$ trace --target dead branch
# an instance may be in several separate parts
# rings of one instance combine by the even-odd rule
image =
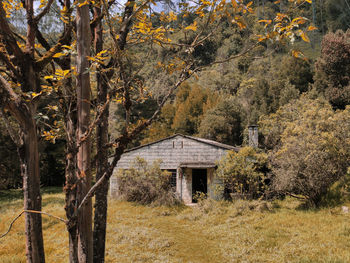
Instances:
[[[76,213],[78,214],[82,208],[90,198],[94,195],[97,188],[110,178],[113,172],[113,170],[120,158],[125,148],[127,143],[128,143],[137,135],[151,124],[158,116],[162,108],[169,98],[178,87],[186,80],[191,77],[193,73],[188,73],[192,65],[189,65],[183,69],[180,75],[180,78],[164,97],[151,117],[147,120],[138,125],[132,130],[128,133],[127,131],[118,138],[115,143],[116,147],[114,157],[111,164],[107,167],[105,171],[99,180],[92,186],[79,205]]]
[[[3,108],[1,108],[0,111],[0,116],[3,118],[6,129],[12,140],[16,145],[18,147],[20,147],[22,144],[20,136],[17,135],[10,123],[5,113]]]
[[[8,229],[5,233],[0,236],[0,239],[6,236],[10,231],[12,227],[15,222],[24,212],[23,210],[21,213],[14,218],[10,224]]]
[[[53,2],[53,0],[49,0],[47,4],[43,10],[34,18],[35,22],[38,23],[42,17],[46,15],[50,10],[51,6]]]
[[[285,192],[285,194],[290,196],[291,197],[301,200],[305,200],[303,201],[307,200],[307,198],[296,195],[293,194],[289,192]]]
[[[18,60],[14,61],[16,60],[11,61],[15,64],[18,63],[20,59],[24,56],[24,54],[22,50],[18,45],[16,40],[6,18],[6,14],[3,7],[2,2],[1,0],[0,2],[0,38],[4,43],[8,52],[9,53],[14,54],[15,58]]]
[[[11,230],[13,225],[22,215],[22,214],[27,213],[31,213],[42,214],[46,215],[50,217],[52,217],[61,221],[65,223],[66,225],[68,222],[68,221],[64,219],[59,217],[45,212],[32,210],[24,210],[20,212],[11,222],[8,229],[5,233],[0,236],[0,239],[6,236]]]
[[[50,214],[46,212],[33,210],[23,210],[23,212],[29,213],[33,213],[47,215],[47,216],[52,217],[56,219],[61,221],[66,224],[68,223],[68,220],[66,220],[60,217]]]
[[[35,62],[35,67],[36,65],[37,69],[42,70],[47,64],[51,62],[54,57],[54,55],[62,50],[62,46],[65,44],[66,40],[70,37],[72,28],[69,24],[68,28],[62,35],[58,41],[58,43],[45,53],[44,56],[39,59]]]
[[[222,64],[226,62],[228,62],[232,60],[245,55],[251,51],[260,44],[260,42],[256,42],[256,43],[243,51],[236,55],[231,56],[225,59],[221,60],[214,61],[207,65],[200,67],[196,68],[195,71],[199,71],[203,69],[204,68],[206,68],[216,64]]]

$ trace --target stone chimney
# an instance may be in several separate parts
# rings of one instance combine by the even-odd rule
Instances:
[[[258,126],[256,125],[250,125],[249,127],[248,125],[249,142],[249,146],[250,146],[254,148],[258,148]]]

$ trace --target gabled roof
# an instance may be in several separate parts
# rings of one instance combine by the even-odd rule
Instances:
[[[148,146],[167,140],[174,138],[178,136],[182,136],[181,137],[193,140],[206,144],[221,148],[228,150],[233,150],[237,152],[239,151],[239,147],[237,147],[221,143],[212,140],[206,139],[180,134],[175,134],[173,135],[168,137],[149,143],[135,147],[125,151],[126,152],[124,153],[129,152]]]

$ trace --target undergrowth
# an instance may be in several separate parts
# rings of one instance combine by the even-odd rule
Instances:
[[[284,201],[279,200],[272,202],[238,200],[232,203],[207,199],[199,201],[198,205],[193,207],[177,206],[170,207],[166,206],[151,207],[122,201],[110,200],[107,231],[106,262],[175,262],[194,263],[251,262],[350,262],[350,239],[349,214],[342,214],[340,206],[315,210],[299,210],[300,202],[296,200],[288,198]],[[43,221],[46,261],[58,263],[68,262],[68,237],[65,225],[59,221],[44,216]],[[25,262],[24,219],[20,218],[15,224],[9,235],[0,240],[0,262]],[[12,219],[22,210],[23,205],[20,199],[0,202],[0,233],[4,233]],[[63,205],[65,196],[61,193],[43,193],[43,211],[65,218],[65,214]]]

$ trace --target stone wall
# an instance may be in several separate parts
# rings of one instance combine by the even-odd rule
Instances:
[[[116,174],[119,169],[129,169],[137,157],[144,159],[150,164],[157,160],[161,159],[162,161],[160,168],[163,169],[177,169],[177,178],[176,191],[185,203],[192,203],[192,168],[180,168],[180,165],[186,163],[192,163],[215,164],[227,153],[228,149],[215,145],[189,138],[188,136],[177,135],[148,145],[133,149],[123,154],[114,172]],[[207,174],[208,196],[215,199],[219,199],[222,195],[219,190],[221,183],[219,179],[214,177],[215,168],[207,168]],[[118,197],[117,187],[118,183],[115,175],[113,175],[110,184],[110,193],[112,197]]]
[[[157,160],[162,159],[161,169],[177,169],[180,163],[191,162],[209,162],[214,163],[220,159],[225,154],[227,150],[187,138],[178,135],[178,136],[152,144],[124,153],[117,165],[116,169],[122,168],[123,169],[128,169],[137,156],[144,159],[150,164]]]

